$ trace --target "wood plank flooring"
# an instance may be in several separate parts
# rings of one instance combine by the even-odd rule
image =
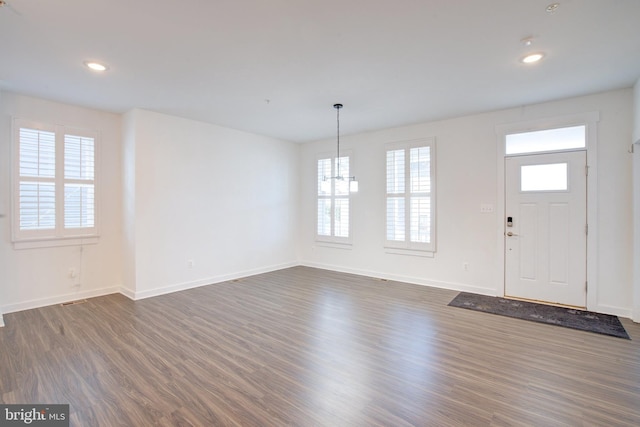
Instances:
[[[632,341],[455,308],[446,306],[457,292],[303,267],[297,267],[135,302],[119,295],[94,298],[81,305],[53,306],[5,315],[6,328],[0,328],[0,402],[5,403],[70,403],[72,426],[466,426],[640,426],[640,325],[622,318]]]

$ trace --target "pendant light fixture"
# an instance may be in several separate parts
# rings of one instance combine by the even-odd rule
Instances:
[[[349,180],[349,192],[358,192],[358,182],[355,176],[350,176],[346,177],[341,175],[340,161],[340,110],[344,106],[338,103],[333,105],[337,112],[337,147],[336,168],[336,172],[335,176],[330,177],[324,176],[322,180],[337,180],[342,181]]]

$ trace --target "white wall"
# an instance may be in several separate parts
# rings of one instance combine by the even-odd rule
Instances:
[[[632,292],[632,240],[630,231],[632,223],[631,190],[631,158],[627,152],[632,130],[632,90],[620,90],[595,95],[380,131],[341,137],[341,148],[353,150],[353,172],[360,182],[360,192],[353,198],[353,248],[349,251],[318,246],[314,240],[315,222],[315,157],[318,153],[335,150],[335,140],[327,140],[303,145],[301,155],[302,187],[307,190],[302,193],[300,243],[301,263],[308,265],[449,288],[498,295],[503,293],[503,273],[497,266],[500,256],[496,230],[503,221],[494,214],[480,213],[480,204],[496,204],[498,200],[497,187],[497,145],[496,126],[506,124],[579,113],[599,111],[601,119],[598,125],[598,223],[595,228],[598,234],[598,283],[590,283],[590,292],[596,292],[596,306],[589,309],[630,317]],[[384,226],[384,143],[414,139],[422,137],[435,137],[437,142],[437,252],[434,259],[388,254],[383,250]],[[465,272],[464,263],[468,263],[469,270]]]
[[[125,293],[136,299],[290,266],[297,264],[296,235],[299,199],[298,172],[299,145],[214,125],[135,109],[126,115],[124,132],[125,258]],[[193,260],[193,267],[189,267],[188,260]]]
[[[633,275],[634,279],[633,320],[640,323],[640,77],[634,87],[634,126],[633,139],[634,143],[633,154],[633,191],[634,205],[633,209],[634,227],[634,248],[633,253],[634,273]]]
[[[0,167],[1,205],[8,211],[11,205],[11,172],[12,116],[50,124],[60,124],[100,131],[100,168],[99,183],[100,187],[99,214],[100,240],[97,244],[85,245],[82,254],[79,246],[15,250],[11,241],[11,226],[10,215],[0,221],[0,267],[2,271],[0,311],[6,313],[51,304],[115,292],[119,289],[121,282],[121,119],[119,115],[4,92],[0,101]],[[68,278],[70,267],[81,273],[78,278]]]
[[[0,93],[0,209],[10,210],[11,116],[100,130],[103,197],[100,204],[101,242],[84,247],[81,287],[76,289],[67,269],[81,267],[79,247],[15,250],[10,241],[10,218],[0,219],[0,314],[119,290],[135,299],[301,263],[417,283],[492,294],[502,293],[502,272],[495,267],[500,256],[496,230],[502,222],[495,214],[480,214],[480,204],[497,204],[497,125],[592,111],[601,113],[598,128],[598,277],[590,292],[596,292],[596,310],[630,317],[640,298],[638,263],[633,261],[633,237],[632,182],[640,182],[638,167],[632,176],[632,157],[628,153],[634,125],[633,101],[635,96],[635,141],[640,134],[640,83],[633,91],[629,89],[453,119],[342,137],[342,147],[354,151],[353,171],[360,181],[360,191],[354,198],[353,250],[332,249],[315,245],[315,154],[335,150],[334,139],[301,145],[137,109],[123,116],[7,93]],[[433,259],[386,254],[382,248],[384,236],[384,143],[427,136],[437,138],[438,220],[438,251]],[[636,188],[635,226],[638,247],[639,194]],[[636,269],[636,293],[632,284],[634,264]],[[187,260],[195,261],[190,269]]]
[[[6,139],[6,135],[0,137],[0,242],[4,242],[7,237],[6,232],[7,232],[8,212],[10,188],[9,179],[10,160],[9,151],[9,147],[6,142],[2,141]],[[4,326],[3,310],[5,298],[5,284],[8,282],[6,258],[3,252],[0,257],[0,327]],[[0,90],[0,107],[2,104],[4,94]],[[0,129],[2,129],[2,120],[0,117]]]
[[[85,245],[82,254],[79,246],[15,250],[11,242],[10,216],[0,220],[0,326],[4,313],[120,291],[133,298],[140,298],[289,266],[297,264],[296,237],[299,200],[298,167],[299,145],[207,124],[135,109],[124,116],[3,92],[0,99],[0,209],[8,211],[11,205],[11,135],[12,117],[99,130],[101,135],[100,158],[100,237],[98,245]],[[81,279],[70,279],[68,273],[70,267],[82,272]],[[186,260],[194,260],[193,268],[189,268]]]
[[[122,223],[123,221],[122,247],[123,283],[121,292],[131,298],[135,298],[136,270],[136,255],[135,251],[136,243],[135,226],[136,222],[135,213],[135,198],[136,194],[135,179],[136,167],[135,163],[136,159],[135,143],[136,139],[135,130],[135,116],[138,110],[133,110],[123,116],[122,151],[122,177],[123,185],[122,190],[123,200]]]

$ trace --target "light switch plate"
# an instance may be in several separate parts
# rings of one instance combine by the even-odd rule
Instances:
[[[493,204],[481,204],[480,207],[480,212],[483,213],[490,213],[494,212],[494,208]]]

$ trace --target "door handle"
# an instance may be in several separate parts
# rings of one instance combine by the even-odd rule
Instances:
[[[507,232],[506,235],[510,237],[514,236],[518,236],[518,234],[516,234],[510,231],[511,232]]]

